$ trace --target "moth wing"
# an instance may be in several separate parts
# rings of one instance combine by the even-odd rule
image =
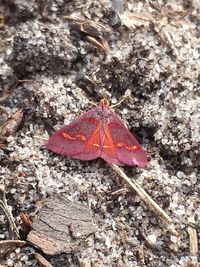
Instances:
[[[115,147],[116,159],[121,163],[117,165],[128,165],[132,166],[136,165],[139,167],[145,167],[147,164],[147,158],[141,146],[135,138],[124,124],[122,120],[118,117],[119,116],[110,110],[108,123],[107,124],[107,131],[111,137],[111,138],[108,139],[112,139],[114,148],[113,147],[113,152]],[[108,154],[108,150],[104,149],[103,148],[103,153],[104,153]]]
[[[118,160],[117,155],[117,151],[112,138],[110,130],[106,125],[105,129],[102,128],[100,134],[101,132],[102,147],[102,151],[100,157],[104,159],[104,160],[110,164],[114,164],[122,166],[125,164],[123,164]]]
[[[47,148],[55,153],[67,156],[71,156],[78,159],[85,160],[91,160],[96,158],[100,156],[101,150],[100,136],[99,132],[100,126],[100,117],[98,107],[91,110],[78,117],[73,121],[69,124],[63,127],[58,131],[51,136],[46,144]]]

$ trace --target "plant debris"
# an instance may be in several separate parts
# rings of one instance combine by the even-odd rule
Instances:
[[[190,247],[191,261],[193,265],[199,264],[198,263],[199,252],[198,243],[198,239],[197,230],[195,226],[192,227],[191,225],[188,225],[188,231],[190,243]],[[189,214],[188,220],[188,224],[193,224],[195,225],[195,218],[193,210],[194,208],[194,203],[193,201],[188,209],[188,216]]]
[[[19,232],[15,222],[15,220],[11,212],[9,207],[8,206],[5,192],[5,188],[1,183],[0,188],[0,207],[3,211],[6,216],[9,223],[10,233],[10,239],[15,239],[20,237],[19,234]]]
[[[175,228],[174,224],[173,226],[173,221],[164,211],[146,192],[141,188],[137,182],[133,181],[128,177],[126,175],[117,165],[113,164],[111,164],[111,166],[126,182],[142,199],[149,208],[160,218],[162,222],[168,230],[172,232],[173,234],[177,236],[179,235]]]
[[[33,254],[39,265],[39,266],[44,267],[53,267],[41,254],[37,253]]]
[[[23,121],[24,115],[24,111],[19,109],[20,110],[18,110],[10,115],[8,119],[0,126],[0,136],[5,137],[7,137],[14,134],[14,133],[18,131],[18,130],[21,126]]]
[[[111,31],[109,27],[102,24],[103,23],[93,21],[91,20],[77,19],[72,17],[66,16],[64,16],[65,19],[69,21],[72,26],[72,27],[81,32],[84,33],[86,40],[90,42],[96,46],[96,47],[101,49],[104,50],[104,51],[107,55],[109,51],[110,50],[107,39],[110,32]]]
[[[62,253],[69,253],[83,249],[81,245],[87,236],[95,232],[95,227],[92,221],[88,208],[80,203],[70,202],[66,197],[60,196],[55,196],[46,200],[37,217],[33,220],[32,229],[27,238],[28,241],[48,255],[54,255]]]

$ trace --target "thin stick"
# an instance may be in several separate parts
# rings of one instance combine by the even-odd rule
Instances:
[[[196,231],[195,227],[191,227],[189,224],[188,229],[188,231],[190,243],[190,253],[194,261],[194,258],[197,262],[198,261],[198,257],[199,253],[198,244],[197,229]],[[188,209],[188,213],[190,216],[188,218],[188,223],[190,224],[194,224],[195,226],[195,215],[193,211],[194,209],[194,205],[193,201],[194,201],[192,198],[191,203]]]
[[[172,232],[174,235],[178,236],[179,234],[176,230],[172,220],[157,203],[141,188],[139,184],[134,181],[131,181],[129,177],[126,176],[126,175],[117,165],[113,164],[110,166],[123,178],[126,182],[142,199],[149,208],[152,211],[156,214],[168,230]]]
[[[11,213],[7,204],[7,202],[5,194],[5,189],[3,185],[1,185],[0,188],[0,195],[2,199],[0,199],[0,208],[2,209],[6,216],[8,220],[11,232],[11,239],[15,239],[17,236],[18,240],[20,237],[19,232],[15,223],[15,219],[13,217],[12,213]]]
[[[110,108],[114,108],[121,104],[122,102],[128,98],[133,98],[131,97],[131,93],[130,89],[127,89],[122,97],[122,99],[118,102],[115,104],[110,106]]]
[[[188,226],[188,230],[190,242],[190,251],[191,255],[198,255],[198,244],[197,233],[196,229],[190,226]],[[194,216],[190,216],[188,219],[188,222],[191,223],[195,223],[195,221]]]

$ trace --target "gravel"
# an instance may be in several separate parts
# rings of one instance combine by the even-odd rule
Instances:
[[[198,1],[167,1],[152,2],[148,1],[127,1],[123,4],[119,1],[78,1],[12,1],[5,2],[0,8],[4,23],[0,25],[0,32],[2,40],[0,47],[0,98],[8,89],[13,92],[8,99],[0,104],[10,113],[22,108],[26,110],[24,122],[21,129],[12,136],[8,136],[0,153],[0,182],[5,185],[9,207],[20,230],[22,222],[19,215],[21,211],[32,212],[40,200],[56,193],[65,193],[69,199],[89,204],[98,231],[86,239],[86,245],[82,251],[73,254],[57,255],[48,259],[53,266],[99,266],[104,267],[125,266],[132,267],[137,266],[160,267],[195,266],[198,257],[191,254],[187,227],[188,218],[194,216],[196,225],[200,224],[199,185],[200,147],[200,82],[199,6]],[[109,96],[111,104],[119,100],[129,89],[132,96],[115,109],[143,145],[148,154],[148,166],[144,169],[122,167],[127,175],[138,182],[166,212],[177,226],[180,236],[176,238],[165,232],[161,224],[140,200],[129,189],[121,190],[125,186],[108,165],[101,159],[91,161],[80,161],[60,156],[47,151],[44,145],[49,136],[44,125],[51,124],[56,131],[64,124],[68,123],[78,115],[92,107],[90,101],[98,103],[105,93]],[[110,29],[108,40],[110,51],[106,57],[102,50],[89,42],[64,19],[64,15],[101,22]],[[0,263],[9,266],[39,266],[31,254],[36,250],[30,246],[10,252]],[[0,211],[0,240],[9,239],[8,224],[2,211]],[[126,11],[131,25],[128,29],[119,18]],[[32,82],[14,83],[18,79],[32,80]],[[136,26],[135,18],[139,15],[140,19]]]

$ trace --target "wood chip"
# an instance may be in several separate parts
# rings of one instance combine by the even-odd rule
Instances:
[[[95,227],[92,221],[88,207],[83,205],[82,203],[78,203],[72,202],[64,196],[54,196],[53,198],[47,199],[40,211],[38,215],[33,222],[31,231],[28,235],[27,240],[31,243],[36,247],[40,249],[46,254],[50,255],[54,255],[62,253],[70,253],[75,251],[79,251],[83,246],[83,242],[87,236],[95,231]]]
[[[31,230],[31,226],[32,222],[29,216],[27,216],[29,215],[23,212],[21,212],[20,215],[20,217],[23,223],[24,228],[29,232]]]
[[[36,261],[37,259],[37,263],[42,267],[53,267],[43,256],[38,253],[36,253],[34,254]]]

